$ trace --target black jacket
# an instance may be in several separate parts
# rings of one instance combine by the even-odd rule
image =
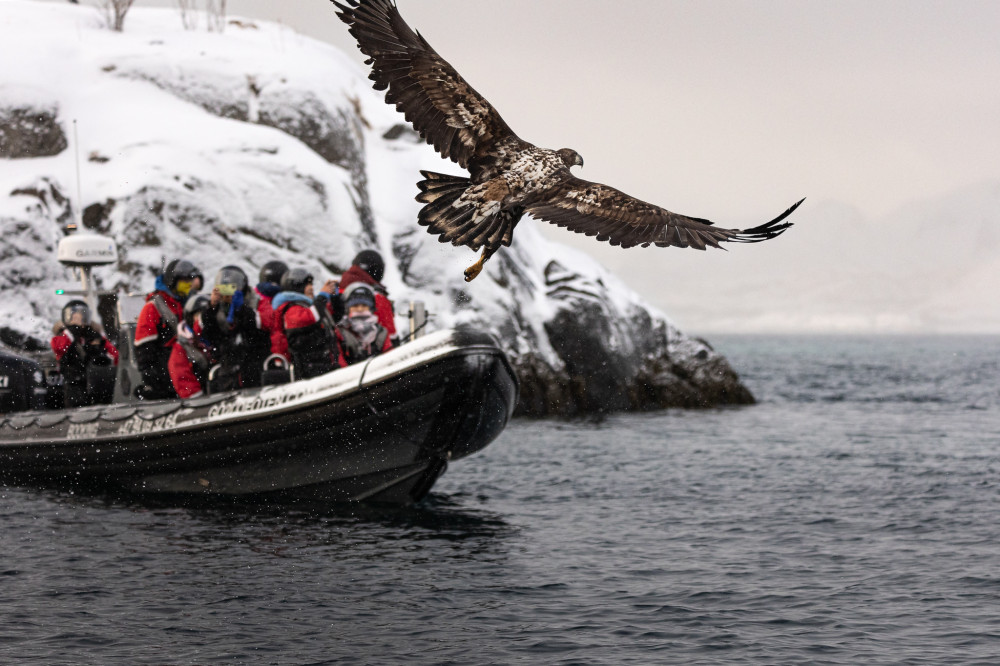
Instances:
[[[223,304],[208,308],[202,315],[202,337],[212,348],[216,359],[224,373],[239,375],[241,388],[259,386],[263,363],[270,354],[271,344],[269,333],[261,328],[261,322],[258,314],[250,304],[244,304],[235,312],[234,321],[230,324],[227,320],[230,306]]]

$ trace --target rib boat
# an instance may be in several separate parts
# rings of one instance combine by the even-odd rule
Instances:
[[[511,365],[492,337],[477,331],[459,329],[431,333],[367,361],[306,380],[261,388],[220,393],[188,400],[132,401],[82,408],[0,414],[0,483],[75,489],[88,492],[120,491],[160,496],[204,497],[407,504],[423,499],[450,463],[482,450],[503,431],[517,403],[518,383]],[[126,351],[121,362],[130,362]]]

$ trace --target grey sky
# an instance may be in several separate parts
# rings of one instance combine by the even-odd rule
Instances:
[[[712,219],[725,227],[763,223],[803,196],[810,197],[794,221],[808,225],[816,209],[831,201],[846,204],[873,223],[909,202],[941,196],[960,188],[1000,178],[1000,4],[994,0],[838,0],[824,3],[792,0],[396,0],[404,17],[494,105],[522,138],[549,148],[571,147],[582,153],[587,165],[576,173],[681,213]],[[678,250],[630,253],[555,229],[550,235],[588,252],[613,269],[626,271],[630,282],[685,325],[712,329],[712,322],[678,314],[660,281],[710,282],[723,265],[717,257],[700,264],[688,258],[675,262]],[[327,0],[229,0],[230,14],[280,20],[302,32],[329,41],[362,58]],[[760,252],[762,261],[785,263],[794,276],[797,252],[794,229],[764,253],[761,246],[736,246],[730,254]],[[137,0],[137,6],[173,6],[173,1]]]

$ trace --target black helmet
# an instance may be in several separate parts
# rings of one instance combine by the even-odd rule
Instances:
[[[376,308],[376,300],[375,293],[371,286],[360,282],[355,282],[346,289],[343,295],[345,303],[345,307],[349,309],[353,306],[362,304],[367,306],[374,312]]]
[[[184,309],[184,319],[189,326],[193,326],[195,316],[207,310],[211,305],[211,299],[206,295],[198,295],[189,299],[186,303]]]
[[[74,314],[79,313],[83,315],[83,326],[88,326],[91,322],[91,315],[89,306],[83,300],[72,300],[63,307],[61,315],[62,323],[66,326],[71,326],[70,322]]]
[[[289,268],[284,262],[277,260],[266,263],[262,268],[259,275],[259,283],[263,284],[268,283],[276,284],[280,285],[282,276],[288,272]]]
[[[201,273],[190,261],[183,259],[175,259],[168,264],[164,272],[164,281],[168,288],[172,290],[176,287],[177,283],[182,280],[193,280],[196,278],[203,277]]]
[[[352,263],[362,269],[378,282],[382,281],[385,270],[385,264],[381,255],[376,250],[366,250],[359,253],[354,259]]]
[[[285,291],[304,293],[307,286],[313,283],[313,276],[306,269],[300,268],[296,268],[287,271],[281,278],[281,288]]]
[[[215,278],[215,286],[220,288],[220,290],[224,296],[232,296],[236,291],[240,291],[246,294],[249,290],[249,285],[248,278],[245,272],[238,267],[229,265],[220,269]]]

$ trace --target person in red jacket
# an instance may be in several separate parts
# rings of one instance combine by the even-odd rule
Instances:
[[[282,278],[282,292],[275,297],[273,304],[277,319],[286,335],[296,379],[315,377],[330,371],[336,367],[336,344],[333,329],[333,309],[330,302],[339,300],[336,281],[330,280],[325,283],[319,294],[314,295],[313,277],[306,269],[297,268],[288,271]]]
[[[387,329],[381,325],[375,312],[376,304],[376,293],[369,285],[358,282],[351,285],[343,294],[347,315],[338,325],[336,330],[340,355],[338,361],[341,367],[364,361],[370,358],[393,348],[393,343]]]
[[[340,278],[340,289],[342,294],[355,283],[362,283],[370,286],[375,294],[375,313],[380,324],[387,329],[391,338],[395,338],[397,333],[395,325],[393,305],[389,299],[387,289],[381,282],[384,276],[385,264],[381,255],[376,250],[364,250],[356,255],[350,268]]]
[[[204,281],[201,272],[188,260],[173,260],[167,267],[163,274],[156,279],[156,290],[147,296],[147,301],[139,315],[135,337],[135,351],[138,368],[142,376],[142,384],[135,389],[135,395],[143,400],[164,399],[176,397],[169,375],[168,362],[176,336],[177,328],[183,316],[183,305],[198,283]]]
[[[283,328],[275,316],[273,306],[273,300],[281,291],[281,279],[288,270],[288,266],[282,261],[271,261],[263,266],[259,275],[259,282],[255,289],[258,296],[257,312],[260,317],[262,329],[269,335],[271,344],[271,354],[278,354],[290,360],[287,340]]]
[[[202,326],[201,316],[210,306],[210,297],[202,295],[190,298],[184,307],[184,321],[179,327],[176,341],[172,348],[168,363],[170,379],[177,396],[183,399],[201,397],[208,387],[211,370],[216,364],[212,348],[201,336]]]
[[[95,383],[95,373],[89,370],[93,367],[112,367],[117,365],[119,356],[117,349],[101,332],[91,320],[90,309],[84,301],[74,300],[63,307],[61,319],[53,328],[54,335],[50,343],[59,365],[60,372],[63,378],[64,406],[68,408],[110,403],[113,396],[114,381]]]

